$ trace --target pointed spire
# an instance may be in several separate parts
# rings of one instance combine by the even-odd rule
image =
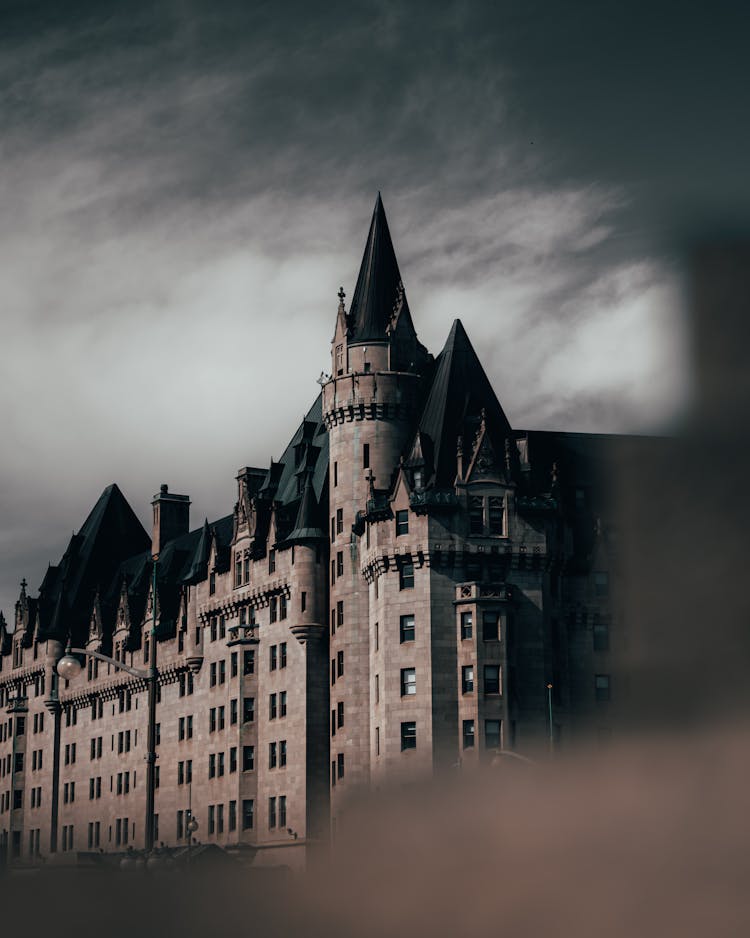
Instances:
[[[187,574],[183,579],[184,583],[189,584],[198,582],[206,577],[212,542],[212,531],[206,518],[205,518],[200,537],[196,547],[190,567]]]
[[[320,526],[319,508],[312,483],[312,474],[308,472],[306,478],[303,492],[293,529],[286,540],[291,541],[325,540],[326,536]]]
[[[396,306],[401,306],[400,315],[409,317],[408,307],[380,193],[378,192],[361,266],[350,307],[351,341],[355,343],[384,340]]]

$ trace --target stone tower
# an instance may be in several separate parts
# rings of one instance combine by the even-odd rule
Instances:
[[[340,300],[332,346],[332,374],[323,387],[323,419],[329,434],[330,574],[330,670],[332,819],[344,792],[370,781],[370,687],[369,650],[373,637],[369,634],[368,585],[361,573],[361,518],[382,501],[386,509],[393,475],[409,436],[422,395],[422,377],[431,365],[431,357],[419,342],[414,329],[380,195],[378,193],[363,258],[349,312],[345,308],[343,289],[339,294]],[[335,784],[346,776],[346,787]]]

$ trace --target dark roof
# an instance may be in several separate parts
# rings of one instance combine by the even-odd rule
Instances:
[[[288,535],[287,540],[301,542],[311,540],[325,540],[326,536],[321,528],[320,509],[312,486],[311,475],[308,474],[292,532]]]
[[[512,434],[511,428],[492,387],[460,321],[456,319],[444,347],[437,359],[432,385],[419,424],[415,447],[419,448],[426,461],[430,458],[432,465],[427,467],[427,479],[431,478],[429,469],[434,471],[433,484],[438,487],[451,487],[455,481],[457,439],[466,432],[466,418],[478,418],[484,410],[487,428],[498,453],[503,453],[503,440]],[[464,446],[470,445],[471,440],[464,440]],[[415,457],[413,448],[410,461]]]
[[[380,194],[378,192],[362,261],[350,307],[349,319],[351,332],[350,344],[372,341],[385,341],[386,330],[403,286]],[[401,316],[411,323],[408,305],[404,296]]]
[[[118,567],[124,559],[149,548],[151,540],[117,485],[113,484],[105,489],[77,534],[73,536],[60,564],[48,570],[40,595],[40,638],[65,636],[71,632],[76,639],[86,635],[93,598],[97,589],[110,583]]]

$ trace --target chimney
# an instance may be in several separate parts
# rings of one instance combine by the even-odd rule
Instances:
[[[159,554],[166,543],[189,532],[189,517],[190,501],[189,496],[169,493],[167,484],[162,484],[159,492],[152,501],[153,513],[152,554]]]

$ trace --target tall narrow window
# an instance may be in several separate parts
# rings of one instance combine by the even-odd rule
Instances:
[[[610,682],[610,676],[606,674],[597,674],[595,677],[595,700],[601,702],[609,701],[611,693]]]
[[[484,693],[488,695],[500,694],[501,690],[500,675],[500,669],[499,665],[485,665],[484,670]]]
[[[340,534],[343,533],[343,509],[339,507],[336,511],[336,534]]]
[[[401,669],[401,696],[410,696],[416,694],[416,674],[414,668],[407,668],[405,669]]]
[[[400,643],[414,641],[415,637],[415,618],[413,614],[400,616]]]
[[[501,536],[504,534],[504,521],[503,498],[492,496],[488,500],[488,509],[489,531],[490,535]]]
[[[473,636],[473,615],[471,611],[466,611],[461,613],[460,624],[461,638],[462,640],[471,639]]]
[[[474,691],[474,665],[462,666],[462,694],[470,693]]]
[[[470,534],[475,535],[480,535],[484,533],[484,499],[480,496],[470,496],[469,501],[469,516]]]
[[[363,468],[368,469],[370,466],[370,447],[368,443],[364,443],[363,446]]]
[[[485,642],[490,641],[496,641],[500,640],[499,623],[499,615],[497,611],[485,610],[483,613],[482,623],[483,627],[483,639]]]
[[[490,749],[497,749],[501,748],[501,720],[485,720],[485,748]]]
[[[408,534],[409,526],[408,518],[409,514],[408,510],[398,510],[396,513],[396,535],[399,536]]]
[[[399,589],[401,590],[414,588],[414,565],[410,562],[405,562],[400,564],[399,569]]]
[[[475,729],[474,720],[463,720],[463,748],[465,749],[474,747],[475,743]]]
[[[401,722],[401,747],[402,751],[410,749],[416,749],[416,721]]]

